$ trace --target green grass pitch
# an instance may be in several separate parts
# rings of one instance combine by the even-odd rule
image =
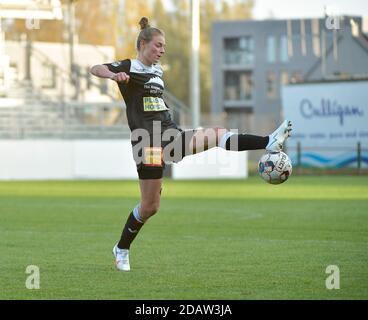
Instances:
[[[368,177],[304,177],[292,176],[285,184],[277,186],[268,185],[256,176],[246,180],[204,181],[164,181],[160,212],[143,227],[131,248],[131,273],[115,271],[111,249],[119,237],[128,214],[139,201],[138,181],[0,182],[0,299],[245,299],[368,299]],[[326,268],[330,265],[338,265],[340,272],[340,289],[326,290]],[[26,269],[28,265],[37,265],[40,271],[40,289],[28,290],[25,285],[28,275]]]

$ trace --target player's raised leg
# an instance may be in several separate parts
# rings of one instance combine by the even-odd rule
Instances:
[[[224,128],[216,127],[218,128],[209,128],[196,130],[189,144],[189,149],[193,155],[194,154],[207,150],[216,146],[220,147],[226,150],[235,151],[255,150],[266,149],[267,151],[278,152],[282,150],[284,142],[290,135],[292,128],[291,122],[289,120],[285,120],[270,136],[264,136],[254,135],[242,133],[243,134],[238,134],[231,132]]]
[[[264,136],[266,137],[261,136],[246,134],[238,134],[231,132],[224,128],[214,128],[198,129],[193,136],[189,144],[189,149],[192,154],[196,154],[217,146],[222,148],[226,150],[238,151],[265,149],[269,141],[269,136]]]

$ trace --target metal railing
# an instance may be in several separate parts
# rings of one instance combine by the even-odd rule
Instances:
[[[298,141],[295,147],[288,146],[287,153],[292,156],[293,166],[297,173],[308,172],[312,170],[326,171],[339,173],[344,171],[350,173],[356,173],[360,174],[364,173],[368,173],[368,148],[362,146],[362,144],[359,140],[355,145],[350,146],[325,146],[321,147],[315,146],[306,146],[299,142]]]
[[[111,139],[128,138],[130,134],[125,112],[120,101],[115,103],[72,103],[56,105],[31,105],[16,107],[4,107],[0,108],[0,139],[52,139],[56,138],[61,139]]]

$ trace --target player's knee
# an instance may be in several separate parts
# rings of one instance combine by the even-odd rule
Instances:
[[[140,212],[142,216],[145,220],[157,213],[159,211],[160,203],[158,202],[148,202],[150,203],[143,204],[142,203]]]
[[[160,205],[158,201],[157,203],[155,203],[151,204],[149,208],[149,213],[150,211],[151,216],[155,214],[159,211]]]

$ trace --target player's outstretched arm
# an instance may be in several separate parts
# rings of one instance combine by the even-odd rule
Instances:
[[[118,82],[128,82],[130,78],[125,72],[113,73],[115,72],[110,71],[106,65],[96,65],[92,67],[91,66],[90,73],[97,77],[102,78],[111,79]]]

